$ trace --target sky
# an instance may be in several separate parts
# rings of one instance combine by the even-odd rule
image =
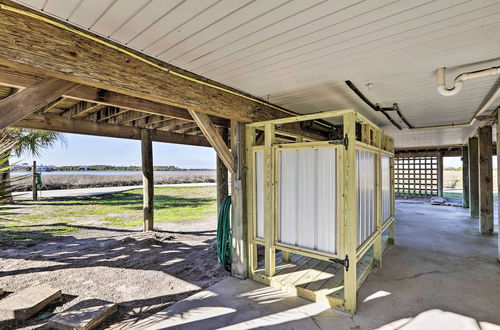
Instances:
[[[57,166],[66,165],[108,165],[125,166],[130,165],[137,166],[141,166],[141,152],[140,141],[134,140],[92,136],[75,134],[63,134],[66,140],[65,144],[57,143],[53,148],[44,150],[38,158],[31,155],[23,155],[19,158],[13,158],[14,162],[23,163],[30,163],[35,159],[39,165],[53,165]],[[172,165],[182,168],[202,168],[215,169],[216,157],[215,151],[212,148],[153,142],[153,162],[155,166],[165,165]]]

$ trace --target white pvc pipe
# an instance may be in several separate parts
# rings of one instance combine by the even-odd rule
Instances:
[[[445,78],[445,67],[436,69],[437,89],[440,94],[444,96],[451,96],[457,94],[461,89],[465,80],[479,78],[492,75],[496,75],[500,74],[500,67],[493,67],[488,69],[470,72],[463,73],[456,77],[454,81],[454,85],[451,89],[446,87]]]

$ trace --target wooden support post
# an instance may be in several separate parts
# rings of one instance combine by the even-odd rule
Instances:
[[[349,269],[344,268],[344,309],[353,315],[356,311],[357,299],[357,243],[356,208],[356,154],[355,143],[356,137],[355,128],[356,118],[354,113],[349,113],[344,116],[343,126],[344,124],[344,134],[346,134],[350,143],[346,151],[345,149],[343,182],[344,190],[344,222],[345,226],[344,235],[345,253],[349,260]]]
[[[216,172],[217,194],[217,214],[219,214],[220,206],[225,198],[229,195],[228,180],[228,170],[219,156],[217,154],[216,159]],[[224,141],[228,144],[229,140],[228,129],[224,127],[219,128],[220,133]]]
[[[444,195],[444,176],[443,165],[444,167],[443,160],[443,153],[441,152],[439,152],[437,157],[438,165],[438,196],[443,197]]]
[[[462,206],[465,208],[469,208],[469,175],[468,150],[468,146],[463,146],[462,149],[462,175],[463,179]]]
[[[246,160],[247,164],[246,169],[246,183],[247,227],[247,242],[248,240],[247,249],[248,256],[247,258],[249,275],[252,276],[257,266],[257,246],[253,241],[255,234],[254,230],[255,226],[254,219],[254,171],[255,171],[253,163],[254,159],[252,148],[256,143],[256,130],[251,127],[246,127],[245,132]]]
[[[232,209],[231,217],[232,225],[232,253],[233,257],[231,271],[231,275],[238,278],[243,279],[248,278],[248,220],[246,210],[246,177],[245,132],[244,124],[235,120],[231,120],[231,148],[232,154],[236,162],[235,167],[236,172],[231,177],[231,187]]]
[[[496,144],[497,166],[497,179],[500,178],[500,129],[499,125],[500,121],[500,111],[497,111],[497,116],[496,137]],[[498,236],[498,242],[497,244],[498,250],[497,259],[499,263],[500,261],[500,203],[498,203],[497,215],[498,229],[499,232],[497,236]],[[500,195],[500,180],[497,180],[497,194]]]
[[[469,199],[470,213],[470,217],[474,219],[479,217],[479,165],[478,142],[478,137],[470,137],[469,140],[468,147],[469,157],[468,161],[469,169]]]
[[[274,166],[272,146],[273,146],[275,139],[275,124],[266,124],[265,129],[265,139],[264,162],[264,230],[265,252],[265,274],[270,277],[274,276],[276,263],[275,256],[274,238],[275,234],[274,217]]]
[[[67,92],[78,86],[78,84],[54,78],[49,78],[39,82],[15,94],[0,101],[0,129],[2,129],[13,124],[57,99]]]
[[[394,164],[394,157],[390,157],[390,173],[391,173],[390,177],[391,182],[390,186],[391,196],[391,215],[395,218],[395,191]],[[395,220],[389,225],[389,236],[388,243],[394,245],[395,243],[395,236],[396,232],[395,227]]]
[[[381,230],[382,220],[382,185],[381,162],[381,153],[377,152],[376,156],[375,174],[376,182],[375,205],[376,226],[377,236],[374,242],[374,266],[381,268],[382,266],[382,252],[383,254],[382,245],[382,234]]]
[[[37,165],[36,161],[33,161],[32,172],[32,177],[33,175],[32,182],[32,197],[33,201],[37,201],[38,199],[38,193],[37,180],[36,175],[37,177]]]
[[[479,230],[482,235],[491,235],[493,232],[493,193],[492,158],[492,130],[491,126],[486,126],[484,127],[480,127],[478,131],[479,153],[479,207],[480,211],[479,218]]]
[[[141,137],[142,169],[143,177],[143,203],[144,231],[149,231],[154,230],[154,182],[153,165],[152,142],[151,135],[149,130],[141,130]]]

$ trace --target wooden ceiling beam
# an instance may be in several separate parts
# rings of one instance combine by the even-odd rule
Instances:
[[[48,22],[55,19],[24,6],[5,0],[0,0],[0,4],[6,5],[1,9],[0,22],[0,64],[31,71],[35,73],[71,81],[93,87],[207,114],[243,122],[262,121],[292,116],[287,111],[268,106],[264,101],[254,99],[249,95],[203,77],[186,71],[122,46],[112,45],[110,41],[97,36],[90,36],[88,31],[71,26],[66,29],[67,22],[59,21],[60,27]],[[45,16],[45,20],[37,19],[35,15]],[[79,29],[80,33],[71,32]]]
[[[19,121],[12,126],[16,127],[49,130],[54,131],[99,136],[141,140],[141,129],[136,127],[124,126],[98,122],[93,122],[81,119],[71,119],[54,114],[31,114],[31,115]],[[210,145],[204,137],[157,131],[151,131],[152,141],[180,144],[201,146],[210,147]]]
[[[39,111],[44,113],[48,112],[53,109],[59,106],[65,99],[62,97],[60,97],[55,100],[51,102],[45,106],[40,109]]]
[[[105,107],[105,105],[92,103],[90,102],[82,101],[80,102],[79,102],[73,106],[67,109],[62,113],[61,112],[61,116],[64,116],[68,118],[82,118],[89,115],[90,114],[100,110]]]
[[[153,129],[161,129],[161,128],[170,126],[180,122],[180,120],[171,118],[170,119],[166,119],[162,121],[148,125],[148,128]]]
[[[182,123],[174,126],[168,127],[167,131],[178,132],[183,131],[183,130],[195,127],[199,127],[195,124],[197,123],[189,122],[185,122],[187,123]]]
[[[79,84],[54,78],[48,78],[31,86],[0,101],[0,130],[15,123],[23,118],[40,109],[60,97],[66,92],[75,88]]]
[[[102,89],[82,85],[64,95],[64,97],[89,102],[103,104],[107,106],[112,106],[124,109],[143,112],[150,114],[162,115],[185,120],[194,121],[186,109],[165,104],[155,102]],[[0,85],[19,88],[24,88],[44,79],[45,76],[41,76],[25,70],[21,70],[5,66],[0,64]],[[214,116],[209,116],[213,123],[218,126],[228,127],[230,122],[226,119]]]
[[[197,125],[201,130],[205,137],[216,151],[219,157],[230,172],[234,175],[236,172],[236,168],[235,160],[233,155],[229,149],[219,131],[213,124],[208,116],[204,113],[199,113],[195,111],[187,109],[195,121]]]

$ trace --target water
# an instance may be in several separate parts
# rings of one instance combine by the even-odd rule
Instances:
[[[74,175],[123,175],[142,174],[142,171],[54,171],[50,172],[41,172],[42,176],[63,175],[69,175],[67,174]],[[211,174],[215,174],[215,170],[202,170],[198,171],[154,171],[154,174]],[[11,173],[12,176],[29,175],[33,174],[30,172],[16,171]]]

